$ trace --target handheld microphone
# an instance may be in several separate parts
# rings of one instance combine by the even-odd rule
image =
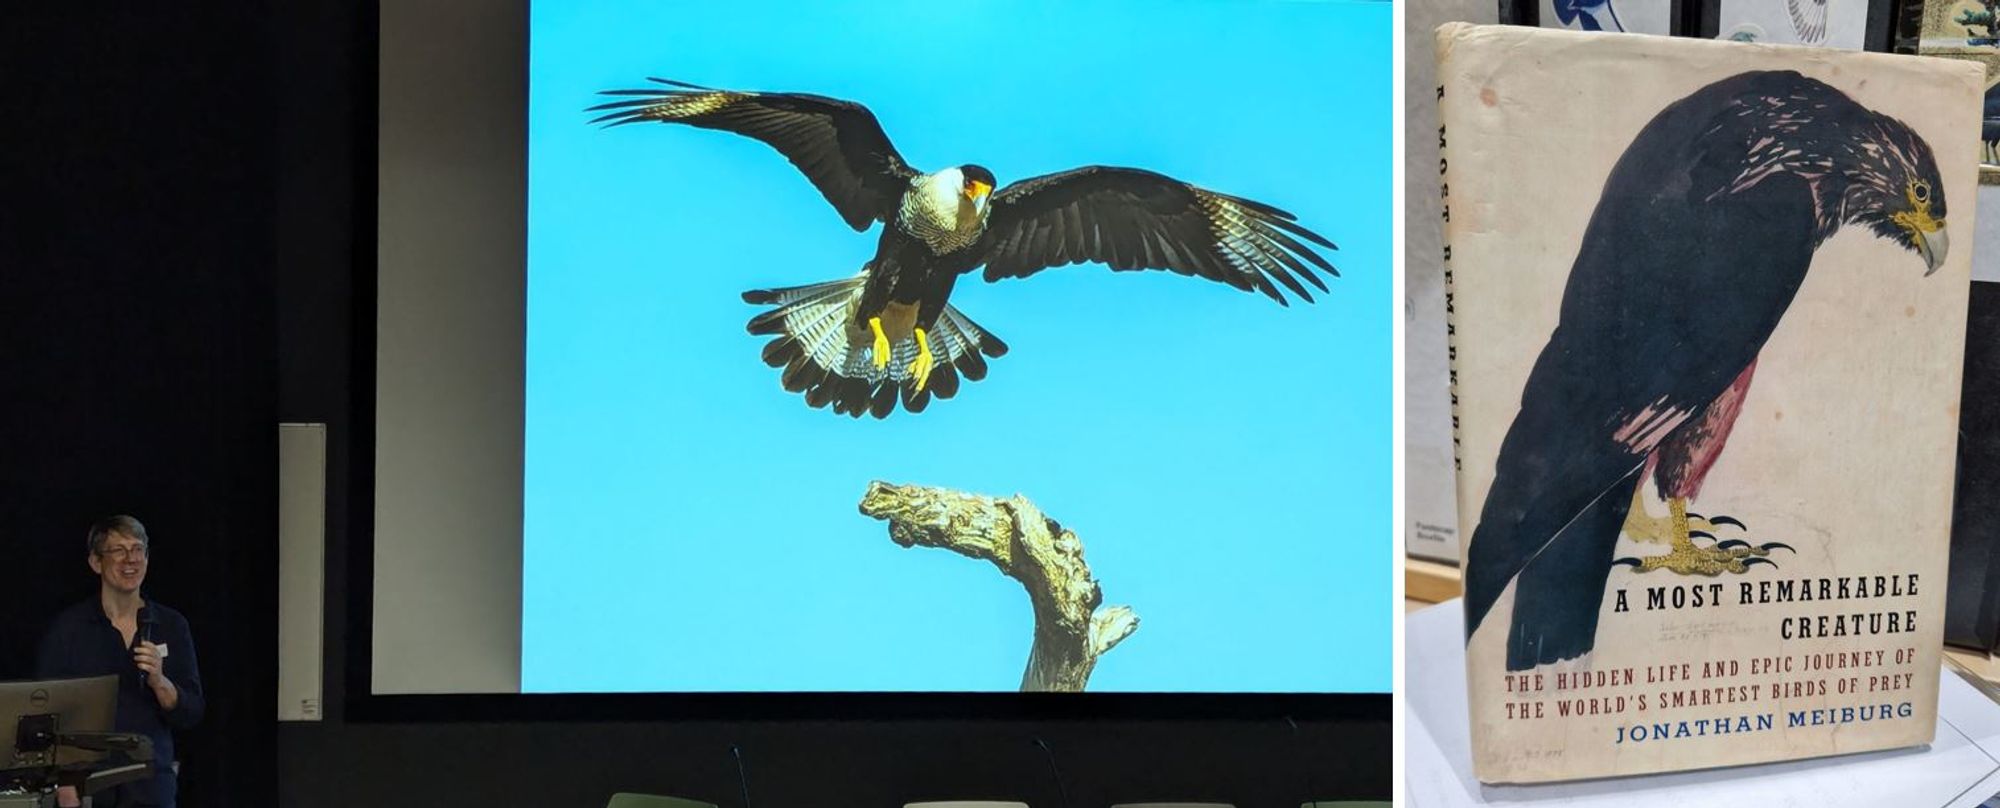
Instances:
[[[1070,808],[1070,803],[1065,784],[1057,764],[1056,758],[1050,746],[1038,736],[1033,739],[1036,745],[1044,751],[1048,761],[1052,776],[1059,790],[1062,808]]]
[[[747,775],[740,746],[732,744],[731,749],[739,776],[739,782],[744,808],[751,808],[749,792],[747,781]]]
[[[1301,768],[1308,793],[1301,804],[1317,808],[1319,793],[1313,780],[1311,762],[1304,753],[1304,748],[1299,728],[1295,720],[1288,714],[1284,719],[1290,728],[1294,743],[1294,756]]]
[[[149,606],[142,605],[137,614],[137,630],[135,634],[134,648],[139,642],[152,643],[156,624],[156,618]],[[149,675],[141,670],[140,679],[142,685],[148,684]]]

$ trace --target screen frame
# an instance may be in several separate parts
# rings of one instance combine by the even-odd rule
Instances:
[[[352,336],[349,429],[345,438],[350,460],[344,482],[348,487],[345,609],[346,635],[341,715],[348,722],[366,723],[509,721],[808,720],[1206,720],[1328,722],[1389,721],[1392,708],[1390,692],[1240,693],[1101,692],[1069,693],[894,691],[681,692],[623,693],[473,693],[381,694],[373,693],[378,261],[378,228],[381,16],[379,0],[362,3],[353,51],[357,62],[353,130]],[[519,88],[525,108],[526,74]]]
[[[1894,3],[1890,0],[1868,0],[1862,50],[1866,52],[1893,52],[1894,28]],[[1699,0],[1693,6],[1693,20],[1686,23],[1689,35],[1707,39],[1717,38],[1720,33],[1721,0]]]

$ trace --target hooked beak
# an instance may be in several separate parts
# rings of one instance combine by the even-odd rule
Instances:
[[[1949,245],[1947,232],[1940,221],[1938,229],[1927,234],[1920,230],[1913,230],[1913,236],[1919,251],[1927,266],[1925,277],[1932,275],[1940,268],[1947,256]]]
[[[965,196],[971,200],[977,201],[986,198],[992,189],[992,186],[982,181],[977,180],[973,180],[970,185],[964,191]]]

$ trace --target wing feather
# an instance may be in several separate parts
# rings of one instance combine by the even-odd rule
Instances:
[[[1300,225],[1291,214],[1266,204],[1210,191],[1147,170],[1092,166],[1016,182],[995,194],[981,253],[986,281],[1028,276],[1048,268],[1086,262],[1101,262],[1116,270],[1160,269],[1215,280],[1246,291],[1260,291],[1282,304],[1289,304],[1278,284],[1309,303],[1313,299],[1305,284],[1328,290],[1316,271],[1338,276],[1337,270],[1314,248],[1335,249],[1331,242]]]
[[[769,144],[794,164],[837,210],[848,225],[858,231],[894,216],[908,181],[918,173],[904,162],[872,112],[860,104],[816,95],[712,90],[654,77],[659,88],[604,90],[599,94],[622,99],[590,107],[588,111],[604,113],[590,122],[614,126],[651,121],[682,124],[737,133]]]

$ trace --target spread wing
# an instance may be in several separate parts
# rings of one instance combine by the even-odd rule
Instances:
[[[1311,267],[1338,277],[1338,271],[1303,241],[1333,250],[1335,245],[1298,224],[1293,215],[1268,205],[1199,188],[1154,172],[1136,169],[1091,166],[1016,182],[995,193],[981,246],[985,280],[1028,276],[1047,268],[1085,262],[1103,262],[1115,270],[1159,269],[1216,280],[1245,291],[1259,291],[1288,306],[1276,283],[1309,302],[1313,299],[1300,279],[1324,292],[1328,288]]]
[[[606,113],[590,122],[612,126],[649,121],[684,124],[742,134],[772,146],[798,167],[855,230],[864,231],[875,221],[888,221],[896,212],[902,194],[916,172],[904,162],[872,113],[860,104],[816,95],[715,90],[658,78],[648,78],[661,87],[601,91],[601,95],[631,97],[588,108]]]

